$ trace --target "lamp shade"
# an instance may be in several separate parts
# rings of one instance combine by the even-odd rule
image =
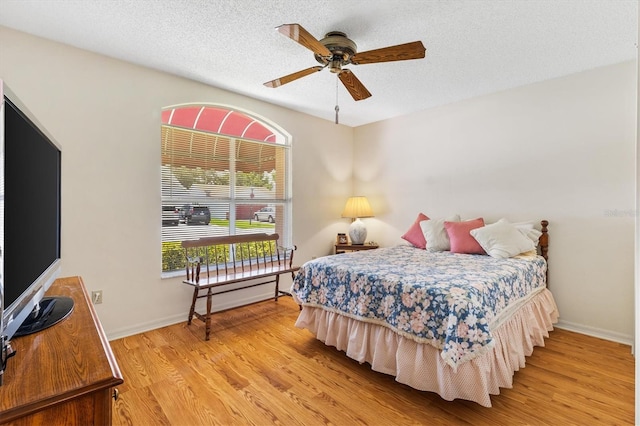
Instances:
[[[359,220],[359,218],[370,217],[374,217],[373,212],[366,197],[362,196],[355,196],[348,199],[344,210],[342,213],[342,217],[350,218],[354,219],[349,229],[349,234],[351,239],[351,243],[355,245],[360,245],[364,244],[367,234],[366,228],[363,222]]]
[[[344,210],[342,213],[342,217],[355,219],[356,218],[373,217],[374,215],[369,203],[366,197],[362,196],[355,196],[348,199]]]

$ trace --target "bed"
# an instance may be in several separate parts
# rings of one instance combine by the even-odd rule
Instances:
[[[556,304],[547,286],[547,257],[548,241],[547,222],[543,221],[536,251],[505,257],[448,251],[431,251],[411,245],[403,245],[322,257],[303,264],[292,285],[291,295],[302,308],[295,325],[308,330],[327,345],[335,347],[361,363],[370,363],[372,370],[394,376],[397,381],[419,390],[434,392],[446,400],[466,399],[487,407],[491,406],[490,396],[512,386],[514,372],[525,366],[525,357],[532,354],[534,346],[542,346],[558,317]]]

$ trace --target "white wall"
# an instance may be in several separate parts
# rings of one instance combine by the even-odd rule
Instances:
[[[633,335],[634,248],[636,89],[636,69],[633,61],[543,82],[357,128],[355,132],[355,190],[369,197],[377,217],[367,220],[370,238],[386,245],[401,243],[400,237],[420,211],[434,218],[458,212],[465,218],[483,217],[490,223],[504,216],[511,221],[549,219],[550,247],[550,287],[558,304],[563,327],[630,343]]]
[[[187,102],[216,102],[244,108],[276,122],[293,135],[293,153],[294,241],[299,249],[297,255],[299,262],[330,252],[336,233],[349,225],[339,218],[345,199],[351,194],[352,129],[187,80],[90,53],[0,27],[0,76],[62,146],[63,156],[62,184],[62,239],[63,275],[81,275],[89,291],[102,289],[104,302],[96,308],[107,335],[112,338],[186,319],[192,291],[181,283],[181,278],[161,280],[160,225],[160,112],[162,107]],[[255,298],[255,291],[224,295],[214,305],[214,309],[229,305],[237,298]],[[262,286],[262,294],[271,294],[272,290]]]

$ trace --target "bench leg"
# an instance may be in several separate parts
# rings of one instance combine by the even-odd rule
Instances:
[[[278,301],[279,291],[279,279],[280,275],[276,275],[275,278],[275,299],[276,303]]]
[[[186,324],[190,325],[192,323],[192,319],[194,315],[196,302],[198,297],[198,292],[199,292],[197,287],[195,287],[194,290],[191,307],[190,308],[188,319],[188,323]]]
[[[205,339],[206,341],[210,340],[211,320],[212,297],[212,291],[210,287],[207,292],[206,312],[205,321]]]

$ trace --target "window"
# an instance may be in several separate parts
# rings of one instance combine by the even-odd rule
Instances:
[[[180,241],[208,236],[221,236],[252,233],[278,233],[282,244],[291,245],[291,168],[290,137],[274,125],[238,109],[215,105],[180,105],[162,110],[161,137],[162,233],[162,271],[167,272],[185,269],[184,256]]]

